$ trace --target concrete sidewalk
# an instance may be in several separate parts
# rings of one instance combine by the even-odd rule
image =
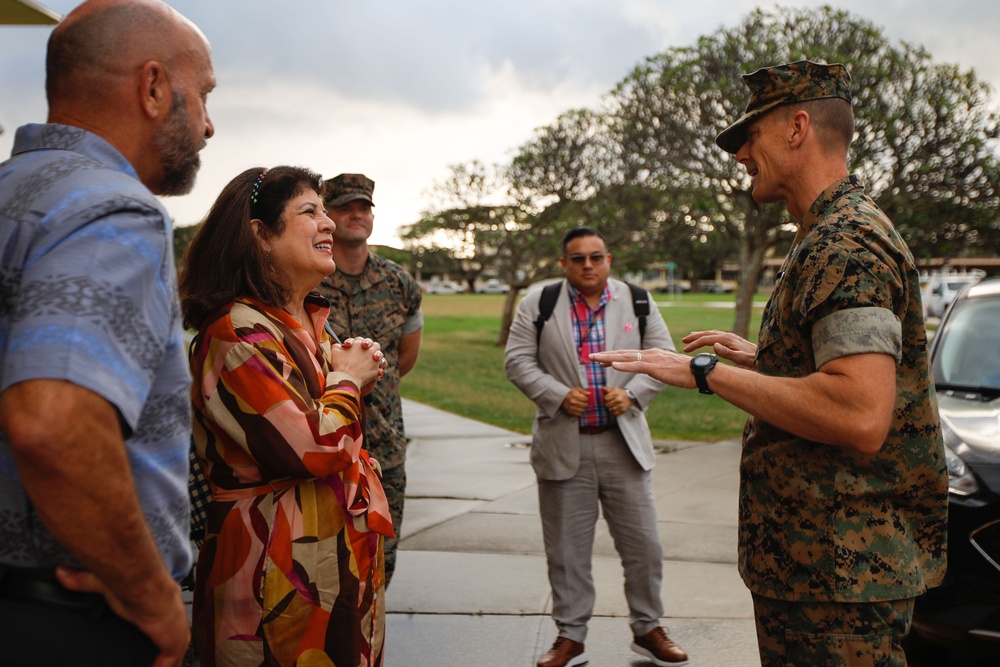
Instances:
[[[387,596],[386,667],[446,667],[470,665],[493,667],[532,667],[555,639],[534,476],[528,460],[528,437],[404,400],[404,417],[410,438],[406,513],[395,575]],[[739,441],[696,446],[674,443],[673,452],[659,454],[653,478],[661,542],[664,546],[663,621],[673,637],[689,654],[692,667],[758,667],[751,598],[735,570]],[[652,664],[631,652],[621,566],[603,520],[597,531],[593,562],[598,601],[586,644],[591,667]]]

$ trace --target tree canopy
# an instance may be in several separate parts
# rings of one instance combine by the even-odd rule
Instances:
[[[953,65],[936,63],[923,47],[889,41],[881,29],[866,20],[833,8],[802,9],[780,8],[752,11],[739,24],[700,38],[691,46],[670,48],[639,63],[605,97],[598,110],[569,110],[519,148],[510,164],[493,168],[498,178],[490,207],[460,206],[438,210],[413,227],[411,239],[420,240],[436,229],[458,228],[465,217],[478,220],[473,227],[463,223],[465,234],[484,240],[474,245],[485,261],[506,261],[506,275],[536,276],[559,252],[551,241],[567,229],[584,223],[598,227],[607,237],[618,267],[641,267],[657,261],[674,261],[694,276],[737,256],[741,272],[734,331],[746,336],[751,304],[769,254],[784,254],[794,224],[782,204],[760,205],[753,200],[747,172],[715,144],[715,136],[743,113],[750,92],[740,77],[761,67],[804,59],[846,65],[851,74],[857,130],[848,166],[864,178],[873,197],[894,222],[916,257],[956,256],[995,251],[1000,245],[1000,172],[996,150],[1000,121],[987,83]],[[457,200],[476,191],[476,181],[453,181]]]

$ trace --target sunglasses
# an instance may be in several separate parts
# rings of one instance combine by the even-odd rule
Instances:
[[[572,263],[578,265],[584,265],[589,259],[592,265],[597,266],[603,264],[607,255],[606,253],[593,253],[589,255],[575,254],[567,256]]]

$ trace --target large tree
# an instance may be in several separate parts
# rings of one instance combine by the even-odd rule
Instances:
[[[763,66],[803,59],[845,63],[852,74],[858,135],[851,153],[851,169],[864,175],[876,200],[888,212],[917,254],[965,251],[986,235],[995,234],[998,205],[998,164],[990,142],[998,137],[998,115],[990,109],[990,89],[970,72],[932,62],[926,50],[906,44],[892,45],[879,28],[867,21],[828,7],[814,9],[755,10],[738,25],[701,38],[692,47],[672,48],[641,63],[615,89],[609,99],[610,125],[643,182],[684,200],[686,191],[695,219],[705,219],[738,241],[741,275],[734,331],[745,336],[749,326],[751,299],[759,284],[766,255],[787,238],[789,219],[782,205],[761,205],[753,201],[746,171],[714,144],[715,137],[743,111],[749,93],[740,76]]]
[[[552,254],[554,231],[550,226],[538,223],[537,216],[545,214],[548,207],[540,208],[533,205],[530,199],[519,196],[510,182],[508,168],[474,161],[465,164],[453,165],[448,176],[433,187],[436,204],[421,220],[403,229],[402,235],[408,248],[415,249],[429,246],[446,250],[462,269],[471,290],[475,281],[485,270],[496,275],[512,286],[505,301],[498,345],[505,345],[519,291],[537,280],[555,275],[557,265]]]
[[[499,251],[496,238],[504,224],[504,207],[491,204],[490,200],[497,200],[497,192],[502,186],[495,167],[473,161],[466,164],[451,165],[449,176],[434,185],[433,192],[439,204],[424,214],[420,221],[403,228],[401,235],[407,246],[415,250],[430,247],[447,252],[453,270],[461,275],[471,292],[479,275],[496,261]]]
[[[564,112],[553,124],[538,128],[507,166],[487,166],[475,161],[452,167],[448,177],[434,186],[436,205],[418,222],[406,228],[403,233],[409,244],[427,244],[437,237],[481,271],[488,269],[505,280],[511,287],[504,304],[498,345],[505,345],[519,292],[536,281],[560,275],[558,260],[562,235],[572,227],[594,223],[594,218],[605,215],[622,216],[639,201],[638,197],[620,197],[620,206],[608,207],[605,200],[596,198],[598,184],[609,181],[602,115],[583,109]],[[612,225],[611,229],[636,229],[638,224]],[[629,237],[625,248],[637,247],[635,238]]]

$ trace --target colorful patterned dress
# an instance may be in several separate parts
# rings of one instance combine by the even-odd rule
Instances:
[[[194,633],[203,665],[373,667],[381,664],[385,624],[383,538],[393,535],[387,502],[372,460],[362,447],[364,411],[359,389],[352,377],[331,370],[329,338],[322,328],[329,310],[318,295],[306,303],[316,339],[285,311],[242,298],[204,324],[191,358],[195,444],[213,491],[204,543],[198,558],[194,604]]]

